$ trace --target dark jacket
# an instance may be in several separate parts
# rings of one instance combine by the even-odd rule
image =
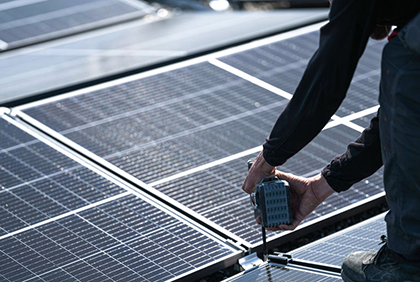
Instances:
[[[307,68],[291,100],[279,117],[264,145],[264,158],[270,165],[277,166],[283,164],[312,140],[319,133],[339,107],[347,92],[358,62],[365,49],[368,39],[377,25],[395,25],[402,26],[412,19],[420,10],[420,1],[414,0],[387,1],[383,0],[334,0],[331,8],[328,24],[321,28],[321,33],[319,47],[308,64]],[[337,191],[342,191],[347,189],[353,184],[372,174],[382,166],[378,125],[378,121],[375,116],[370,125],[355,142],[350,144],[344,154],[335,158],[322,172],[333,189]]]

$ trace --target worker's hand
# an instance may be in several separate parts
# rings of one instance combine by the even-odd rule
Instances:
[[[292,174],[276,171],[275,174],[280,180],[285,180],[289,183],[291,196],[293,217],[293,221],[291,225],[283,225],[273,228],[267,228],[267,230],[275,231],[280,230],[294,230],[300,223],[308,215],[321,203],[334,192],[325,179],[321,174],[319,174],[311,178],[305,178],[296,176]]]
[[[264,178],[268,177],[272,177],[275,175],[275,171],[276,171],[275,167],[268,164],[265,160],[263,156],[261,151],[259,155],[258,155],[248,173],[244,182],[242,186],[242,189],[249,194],[250,194],[255,191],[254,190],[256,185]]]

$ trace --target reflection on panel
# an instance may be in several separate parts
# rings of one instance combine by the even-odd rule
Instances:
[[[13,1],[4,3],[0,3],[0,43],[0,49],[7,49],[33,43],[66,35],[80,32],[110,24],[114,24],[125,20],[137,18],[145,15],[154,9],[142,1],[103,0],[99,1],[91,0],[74,0],[70,1],[62,0],[33,0],[31,1]]]

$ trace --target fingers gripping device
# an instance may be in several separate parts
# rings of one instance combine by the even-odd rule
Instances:
[[[264,178],[261,182],[257,184],[254,191],[250,196],[251,205],[253,206],[255,218],[260,217],[261,221],[263,241],[263,249],[264,259],[266,258],[267,252],[265,228],[270,227],[276,227],[283,224],[290,225],[293,220],[290,197],[290,190],[288,182],[280,180],[276,177],[272,177],[270,178]],[[248,160],[248,170],[250,169],[255,159]]]
[[[277,227],[278,225],[285,224],[287,225],[292,223],[292,218],[290,198],[290,191],[288,181],[280,180],[276,177],[264,178],[261,182],[257,184],[254,191],[250,196],[251,205],[253,206],[255,218],[259,216],[261,217],[261,223],[263,227]]]

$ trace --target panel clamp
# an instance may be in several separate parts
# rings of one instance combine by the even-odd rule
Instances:
[[[246,273],[253,270],[254,269],[259,267],[263,262],[257,255],[257,253],[252,253],[238,260],[239,265],[244,269],[244,273]]]

